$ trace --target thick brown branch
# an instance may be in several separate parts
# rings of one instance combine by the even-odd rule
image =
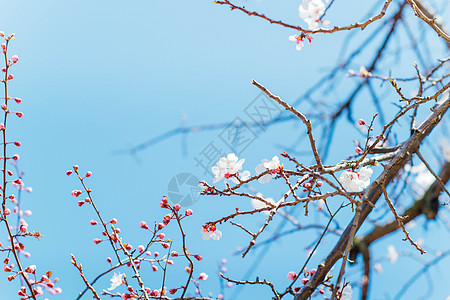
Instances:
[[[379,177],[365,190],[362,201],[370,201],[374,206],[382,194],[382,190],[380,185],[383,181],[387,185],[396,177],[399,172],[409,160],[412,154],[416,152],[422,142],[425,138],[439,122],[450,106],[450,99],[441,99],[438,103],[436,108],[432,114],[424,121],[404,144],[397,154],[385,168]],[[302,288],[300,292],[295,295],[295,300],[307,300],[315,290],[323,281],[326,275],[339,258],[341,258],[346,246],[353,227],[353,219],[348,225],[337,243],[330,253],[318,267],[317,271],[308,283]],[[361,215],[358,223],[358,227],[363,223],[372,210],[372,206],[366,204],[363,205]]]

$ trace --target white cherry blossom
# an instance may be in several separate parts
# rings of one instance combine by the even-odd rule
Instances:
[[[242,166],[245,161],[245,159],[238,160],[238,157],[234,153],[230,153],[225,157],[221,157],[214,167],[213,165],[212,169],[215,176],[213,180],[213,184],[225,178],[229,178],[233,180],[233,182],[238,183],[237,179],[235,178],[234,174],[238,173],[238,171],[242,169]]]
[[[319,29],[319,23],[318,21],[325,11],[325,7],[324,3],[320,0],[303,0],[299,7],[299,14],[300,18],[304,20],[307,23],[310,30],[315,30]]]
[[[124,283],[123,280],[123,278],[124,274],[120,273],[116,274],[115,272],[114,274],[110,280],[111,281],[111,285],[109,289],[108,287],[108,290],[113,290],[119,286]]]
[[[258,179],[259,182],[263,184],[269,182],[274,178],[281,167],[279,160],[277,156],[274,156],[271,161],[270,161],[266,159],[261,160],[261,163],[256,166],[255,170],[257,174],[260,174],[268,170],[272,171],[267,174],[266,174]]]
[[[414,180],[414,184],[411,184],[412,189],[419,195],[423,195],[424,193],[431,185],[435,180],[434,176],[422,162],[420,165],[414,166],[408,165],[410,164],[405,165],[404,170],[415,176]]]
[[[296,35],[291,35],[290,37],[289,35],[289,40],[292,41],[296,42],[296,50],[300,51],[303,47],[304,45],[303,40],[300,36]]]
[[[399,255],[396,249],[393,245],[389,245],[388,248],[388,252],[387,257],[390,261],[392,264],[396,262],[398,260],[399,256]]]
[[[217,229],[215,225],[207,224],[206,224],[202,226],[201,234],[202,232],[202,239],[205,240],[213,239],[214,240],[220,240],[218,239],[222,238],[222,232]]]
[[[373,173],[373,170],[367,167],[362,167],[359,172],[352,170],[348,170],[343,172],[340,176],[339,180],[344,188],[349,192],[360,192],[370,184],[370,178]]]
[[[240,179],[241,181],[245,181],[249,179],[251,175],[251,173],[247,170],[243,171],[240,175]]]
[[[347,284],[344,288],[341,295],[340,300],[350,300],[352,299],[352,295],[353,293],[352,288],[350,284]]]

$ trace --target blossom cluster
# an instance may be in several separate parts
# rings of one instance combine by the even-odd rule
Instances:
[[[370,184],[370,178],[373,174],[373,170],[368,167],[362,167],[359,172],[351,169],[343,172],[340,176],[339,180],[344,188],[349,192],[360,192]]]

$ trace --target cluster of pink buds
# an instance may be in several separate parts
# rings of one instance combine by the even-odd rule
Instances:
[[[305,181],[302,185],[304,189],[303,188],[303,192],[308,192],[310,191],[315,194],[320,194],[320,191],[317,191],[313,188],[320,188],[323,184],[323,182],[319,180],[315,180],[313,177],[306,182]]]
[[[303,285],[307,284],[309,282],[309,278],[307,277],[311,277],[318,271],[315,269],[311,269],[309,272],[305,267],[304,270],[300,273],[302,274],[297,274],[296,272],[292,271],[288,272],[287,277],[290,280],[294,281],[298,279],[299,277],[299,275],[303,274],[303,278],[301,278],[301,281]],[[296,293],[300,291],[301,287],[294,287],[294,292]],[[324,294],[324,292],[321,288],[319,291],[320,294]]]

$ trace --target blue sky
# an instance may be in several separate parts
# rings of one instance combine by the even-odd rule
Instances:
[[[210,141],[219,141],[220,130],[188,134],[185,143],[179,135],[137,153],[137,158],[116,153],[181,125],[194,125],[233,121],[237,116],[245,120],[244,108],[260,94],[250,82],[256,79],[291,104],[338,60],[339,49],[345,42],[343,33],[330,36],[317,36],[311,45],[298,52],[288,38],[293,32],[235,12],[207,1],[82,1],[38,1],[22,0],[0,4],[2,15],[0,30],[16,33],[17,40],[12,43],[9,54],[19,54],[20,60],[13,70],[15,78],[11,85],[10,93],[23,99],[24,118],[9,122],[10,135],[22,141],[20,166],[26,173],[24,181],[34,189],[33,193],[24,195],[23,206],[34,211],[29,221],[30,230],[39,230],[45,236],[39,241],[29,241],[30,261],[38,266],[38,271],[52,270],[59,278],[64,294],[49,299],[72,299],[82,288],[82,283],[70,261],[70,253],[75,253],[90,278],[108,268],[105,258],[113,255],[105,243],[95,246],[91,240],[100,235],[100,230],[88,224],[95,216],[89,207],[78,208],[69,191],[81,188],[75,178],[65,176],[65,171],[77,163],[83,171],[91,170],[94,174],[88,182],[93,191],[94,200],[106,219],[117,218],[124,237],[133,245],[144,243],[146,236],[139,228],[139,221],[161,220],[165,213],[159,207],[160,198],[167,193],[167,183],[178,173],[189,172],[203,179],[202,170],[197,167],[194,159]],[[229,260],[229,277],[240,278],[257,256],[259,250],[244,260],[230,254],[239,246],[246,246],[250,238],[229,225],[223,226],[224,238],[219,241],[202,241],[200,233],[201,224],[233,211],[234,207],[251,208],[240,199],[203,198],[193,206],[194,215],[185,221],[190,252],[203,254],[204,259],[196,268],[211,275],[202,290],[218,293],[218,280],[214,274],[217,262],[225,257]],[[297,270],[306,258],[305,246],[291,247],[295,240],[311,240],[318,232],[305,232],[273,244],[266,252],[264,262],[258,269],[258,274],[277,283],[280,289],[289,283],[286,277],[288,271]],[[272,126],[260,135],[243,153],[246,159],[245,167],[251,171],[262,158],[270,158],[283,150],[279,145],[288,144],[298,136],[298,123]],[[400,286],[394,270],[407,267],[413,272],[418,268],[406,258],[393,265],[385,262],[385,271],[374,279],[374,299],[386,299],[385,294],[391,291],[391,297]],[[298,1],[240,1],[246,5],[292,23],[300,23],[297,13]],[[336,3],[336,8],[327,15],[333,24],[343,24],[352,16],[358,19],[367,12],[351,1],[344,4]],[[342,141],[330,157],[328,162],[340,161],[354,149],[347,132],[358,134],[355,128],[345,125],[338,131],[337,139]],[[448,259],[433,275],[435,299],[443,299],[449,293],[441,289],[449,263]],[[431,233],[442,229],[442,223],[432,221],[424,232],[419,228],[415,234],[424,238],[433,247],[439,247],[439,238]],[[413,250],[401,243],[401,235],[396,234],[375,245],[381,260],[388,244],[403,245],[408,252]],[[242,299],[268,296],[269,289],[250,287],[238,294]],[[180,258],[168,279],[172,285],[184,280],[183,263]],[[15,297],[17,289],[8,284],[4,275],[0,282],[3,300]],[[335,238],[329,238],[315,257],[313,265],[332,247]],[[259,187],[266,196],[277,198],[283,193],[281,188]],[[265,219],[261,216],[249,220],[248,225],[256,229]],[[364,107],[357,107],[356,111],[361,117],[370,118]],[[150,282],[159,282],[159,274],[145,274]],[[108,277],[97,286],[99,290],[108,287]],[[177,240],[176,227],[165,232]],[[308,222],[298,210],[296,215],[303,224]],[[424,292],[418,287],[410,290],[412,294]],[[441,45],[436,45],[436,51],[443,51]],[[306,140],[301,147],[307,150]],[[226,290],[226,297],[234,291]]]

